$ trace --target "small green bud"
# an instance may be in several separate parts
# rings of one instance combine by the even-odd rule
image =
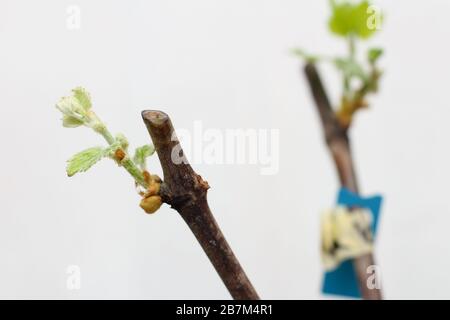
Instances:
[[[155,149],[153,145],[145,145],[138,148],[136,148],[133,160],[141,169],[145,169],[146,165],[146,158],[152,155],[155,151]]]
[[[127,150],[129,143],[127,139],[124,134],[119,133],[119,134],[116,135],[116,141],[119,142],[120,146],[125,150]]]

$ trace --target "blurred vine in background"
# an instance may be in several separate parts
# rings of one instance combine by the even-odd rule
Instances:
[[[379,80],[382,74],[381,70],[378,68],[377,63],[383,53],[383,49],[378,47],[372,47],[367,50],[364,62],[359,61],[357,55],[357,47],[359,42],[371,38],[381,27],[383,16],[379,8],[371,4],[367,1],[355,2],[330,0],[331,15],[328,21],[329,30],[335,35],[343,39],[347,45],[347,52],[345,56],[340,56],[332,57],[321,55],[312,54],[302,49],[297,48],[292,50],[294,54],[311,63],[324,61],[333,63],[342,76],[342,86],[343,90],[339,106],[336,110],[337,117],[342,127],[348,129],[351,124],[355,112],[368,106],[366,98],[368,94],[377,92]]]

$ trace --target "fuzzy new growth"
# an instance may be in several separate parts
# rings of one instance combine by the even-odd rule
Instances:
[[[72,90],[72,96],[62,97],[55,107],[63,114],[63,126],[69,128],[73,128],[81,126],[85,126],[92,129],[103,137],[109,145],[106,147],[95,147],[87,149],[78,153],[68,160],[68,164],[66,169],[68,176],[72,176],[80,172],[85,172],[104,157],[108,157],[114,160],[117,164],[125,169],[133,178],[137,186],[146,190],[138,192],[142,196],[141,207],[148,213],[153,213],[158,210],[162,203],[159,193],[159,187],[161,183],[161,179],[155,175],[150,175],[147,170],[146,159],[153,154],[155,150],[152,145],[145,145],[136,149],[133,159],[129,156],[128,151],[129,142],[123,134],[112,135],[105,124],[92,110],[92,105],[89,93],[83,88],[79,87]]]

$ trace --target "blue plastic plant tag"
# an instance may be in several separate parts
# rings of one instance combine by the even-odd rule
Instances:
[[[353,265],[351,260],[346,260],[339,267],[332,271],[325,272],[324,277],[322,292],[326,294],[345,296],[355,298],[362,298],[357,282]],[[379,218],[380,209],[382,201],[382,197],[378,195],[366,198],[362,198],[358,195],[345,188],[341,188],[338,195],[337,204],[349,207],[361,207],[370,210],[373,216],[372,232],[375,239]]]

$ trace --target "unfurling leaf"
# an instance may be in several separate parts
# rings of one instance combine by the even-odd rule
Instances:
[[[95,147],[84,150],[78,153],[68,160],[68,164],[66,170],[69,177],[74,175],[77,173],[86,171],[91,167],[105,156],[106,156],[106,152],[104,148],[100,147]]]
[[[75,99],[77,99],[79,103],[83,108],[86,111],[90,110],[92,106],[91,102],[90,95],[85,89],[81,87],[78,87],[72,90],[72,91],[74,95]]]
[[[136,148],[135,153],[133,160],[136,164],[142,168],[146,168],[145,167],[146,158],[152,155],[155,151],[154,146],[152,145],[145,145],[138,148]]]
[[[371,20],[373,14],[378,15],[376,23],[381,23],[381,14],[376,12],[372,14],[371,6],[368,1],[363,1],[358,3],[354,3],[347,1],[330,0],[332,10],[332,14],[329,20],[329,27],[332,32],[340,36],[346,37],[353,35],[361,38],[366,39],[373,35],[380,27],[375,25],[372,26]]]
[[[124,134],[119,133],[119,134],[116,135],[116,140],[124,150],[127,150],[129,145],[129,143],[127,139]]]
[[[368,59],[371,64],[375,64],[377,60],[381,57],[383,53],[383,49],[379,48],[371,48],[370,50],[369,48],[367,55],[368,55]]]
[[[62,118],[63,124],[63,126],[67,128],[74,128],[80,126],[84,124],[84,122],[74,117],[66,115],[63,115],[63,120]]]
[[[92,112],[90,112],[91,107],[91,103],[89,95],[85,89],[79,87],[72,90],[72,95],[61,98],[56,105],[56,107],[63,115],[63,126],[65,127],[72,128],[84,125],[92,127],[98,125],[98,119],[94,117]]]
[[[334,62],[337,68],[343,72],[345,76],[349,77],[356,77],[361,79],[361,80],[365,81],[367,77],[365,73],[363,68],[356,62],[352,59],[340,58],[335,58]]]

